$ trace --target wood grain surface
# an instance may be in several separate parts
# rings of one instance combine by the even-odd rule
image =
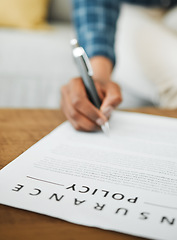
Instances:
[[[95,228],[91,228],[70,223],[57,219],[31,212],[13,208],[8,206],[0,205],[0,240],[48,240],[78,240],[82,239],[87,240],[128,240],[143,239],[141,238],[135,237],[115,232],[107,231]],[[2,168],[18,156],[64,121],[65,118],[60,110],[36,110],[14,109],[0,109],[0,169]],[[130,110],[131,111],[166,116],[177,118],[177,110],[169,110],[149,108],[143,108]]]

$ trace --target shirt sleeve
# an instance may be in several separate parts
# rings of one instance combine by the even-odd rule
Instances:
[[[89,57],[89,58],[100,55],[109,58],[112,62],[114,66],[115,63],[115,50],[114,52],[115,35],[117,19],[119,14],[119,1],[115,0],[72,0],[73,6],[73,17],[76,29],[78,39],[80,44],[85,50]]]

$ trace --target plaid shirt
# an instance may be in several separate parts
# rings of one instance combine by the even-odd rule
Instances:
[[[177,0],[72,0],[73,4],[73,15],[78,39],[81,46],[84,47],[89,57],[92,57],[98,55],[104,56],[108,58],[115,64],[115,59],[114,46],[116,26],[117,21],[119,14],[120,3],[125,3],[137,4],[150,7],[158,7],[167,8],[175,6],[177,4]]]

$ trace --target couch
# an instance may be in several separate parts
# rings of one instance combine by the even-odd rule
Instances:
[[[67,83],[73,76],[77,76],[78,73],[71,54],[70,40],[75,36],[74,28],[71,22],[71,4],[70,0],[51,0],[48,16],[48,20],[52,27],[51,30],[44,31],[20,30],[9,28],[0,28],[0,107],[33,108],[60,108],[60,89],[62,85]],[[127,6],[123,7],[118,26],[118,40],[116,40],[116,50],[118,62],[113,73],[113,79],[121,84],[124,100],[121,107],[126,108],[136,107],[148,105],[159,105],[159,94],[155,84],[146,77],[140,62],[134,49],[132,37],[137,30],[138,23],[140,22],[138,16],[141,15],[141,10]],[[131,27],[130,24],[130,17],[131,19]]]

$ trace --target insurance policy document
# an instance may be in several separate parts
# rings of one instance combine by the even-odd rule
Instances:
[[[103,132],[92,133],[78,132],[73,129],[68,122],[64,123],[0,171],[0,203],[11,206],[32,211],[62,219],[73,223],[101,228],[154,239],[177,240],[177,119],[168,118],[141,114],[121,112],[114,112],[110,122],[110,136],[106,136]]]

